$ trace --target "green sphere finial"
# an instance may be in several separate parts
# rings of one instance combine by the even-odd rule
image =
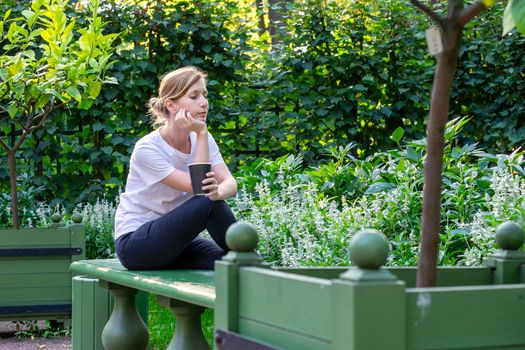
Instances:
[[[504,250],[517,250],[521,247],[524,242],[525,238],[525,234],[523,228],[515,222],[508,221],[499,225],[496,229],[496,243]]]
[[[56,224],[60,223],[61,219],[62,221],[62,217],[59,213],[55,213],[51,215],[51,221]]]
[[[385,235],[379,231],[371,229],[365,229],[356,233],[350,242],[349,250],[352,263],[363,269],[379,269],[386,262],[389,252],[389,246],[388,241]]]
[[[256,248],[258,241],[258,235],[256,229],[251,225],[247,223],[242,222],[238,222],[233,224],[227,229],[226,234],[226,243],[230,249],[236,252],[248,252],[252,251]]]
[[[72,222],[76,224],[82,223],[83,218],[81,214],[77,213],[74,213],[71,218]]]

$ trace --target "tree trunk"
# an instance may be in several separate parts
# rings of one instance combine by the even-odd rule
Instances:
[[[259,29],[259,34],[262,35],[266,30],[266,26],[264,16],[265,14],[262,0],[256,0],[255,3],[259,20],[259,25],[258,23]]]
[[[449,0],[449,16],[444,25],[443,52],[439,55],[433,83],[427,131],[427,150],[424,168],[424,178],[422,224],[420,246],[420,257],[418,262],[417,281],[417,287],[430,287],[435,286],[440,235],[442,170],[444,147],[444,134],[449,112],[450,97],[459,50],[459,45],[462,28],[456,25],[455,16],[463,7],[463,0]]]
[[[16,162],[15,158],[16,150],[8,150],[7,153],[9,169],[10,180],[11,196],[11,208],[13,223],[13,228],[18,229],[20,228],[19,220],[18,207],[17,191],[16,168]]]
[[[271,36],[272,46],[274,46],[282,42],[283,37],[286,26],[285,19],[286,7],[286,2],[289,0],[269,0],[269,8],[268,12],[269,20],[269,24],[268,24],[270,36]]]

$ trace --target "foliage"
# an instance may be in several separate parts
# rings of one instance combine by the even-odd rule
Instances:
[[[289,6],[287,35],[282,45],[269,48],[267,34],[259,36],[252,3],[245,7],[244,2],[208,0],[200,1],[105,2],[98,13],[106,23],[104,35],[119,33],[115,64],[108,69],[108,75],[116,77],[118,84],[104,89],[88,111],[74,109],[58,113],[20,149],[20,173],[36,171],[35,187],[44,186],[44,191],[36,196],[39,200],[57,199],[71,211],[76,202],[94,202],[98,196],[115,196],[124,183],[133,146],[137,139],[150,130],[145,104],[156,88],[160,76],[166,71],[181,65],[196,65],[208,71],[211,108],[210,129],[218,141],[226,161],[232,165],[253,163],[260,157],[271,154],[273,158],[291,153],[313,166],[328,159],[327,148],[337,149],[352,144],[350,152],[354,157],[368,156],[396,145],[388,136],[401,126],[407,138],[416,139],[423,137],[432,75],[433,58],[427,54],[423,33],[415,33],[414,29],[426,25],[408,3],[399,1],[317,2],[299,1]],[[473,118],[458,137],[466,144],[475,143],[493,153],[507,153],[525,140],[525,126],[522,76],[525,68],[524,38],[512,31],[503,40],[500,36],[502,6],[497,5],[465,30],[465,45],[461,52],[451,109],[452,117],[464,116]],[[85,8],[70,13],[79,23],[86,20]],[[7,169],[0,166],[0,179],[7,179]],[[6,181],[1,181],[2,191],[7,190]]]
[[[31,320],[27,321],[14,321],[16,328],[15,336],[18,338],[29,338],[34,339],[35,337],[52,338],[67,336],[71,336],[71,331],[70,327],[65,327],[64,325],[54,321],[45,320],[45,328],[40,327],[37,320]]]
[[[102,35],[103,24],[97,13],[99,0],[91,0],[85,26],[78,26],[75,20],[67,17],[65,10],[68,1],[62,0],[33,0],[30,8],[23,9],[20,15],[11,16],[12,12],[9,8],[0,22],[1,43],[0,68],[0,146],[6,151],[9,162],[9,175],[11,182],[13,225],[18,228],[18,218],[16,184],[15,156],[21,145],[29,135],[41,128],[54,110],[65,105],[75,105],[82,109],[88,109],[100,92],[106,70],[110,63],[112,44],[117,34]]]
[[[315,167],[306,168],[293,156],[283,157],[273,162],[268,160],[241,169],[243,189],[234,204],[240,218],[254,224],[261,234],[260,252],[267,260],[280,265],[347,265],[346,244],[353,233],[368,226],[383,231],[390,240],[393,249],[388,264],[401,265],[413,265],[417,262],[420,226],[421,200],[425,140],[407,141],[402,147],[378,153],[360,160],[348,154],[348,149],[332,150],[334,158]],[[469,122],[466,118],[450,121],[447,130],[444,168],[442,224],[439,264],[480,263],[471,257],[493,246],[494,236],[484,236],[485,241],[480,241],[472,220],[483,213],[482,222],[494,228],[501,220],[514,219],[523,223],[523,196],[519,196],[519,190],[503,192],[497,190],[493,183],[501,183],[501,172],[512,172],[518,189],[525,183],[524,152],[517,151],[509,155],[493,155],[485,152],[475,144],[459,145],[454,139]],[[505,201],[512,210],[502,211],[495,205]],[[260,175],[260,182],[254,181]],[[465,249],[470,251],[464,256]]]

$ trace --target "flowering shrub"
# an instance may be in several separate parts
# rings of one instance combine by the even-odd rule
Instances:
[[[488,207],[488,211],[479,211],[474,216],[471,223],[463,225],[470,230],[471,238],[471,246],[466,249],[464,254],[465,264],[470,265],[475,265],[480,263],[483,256],[487,256],[495,250],[494,240],[496,227],[503,222],[509,220],[515,221],[523,225],[525,224],[525,178],[519,176],[514,174],[508,169],[495,169],[492,178],[491,188],[493,192],[492,195],[487,194],[485,198]]]
[[[113,237],[114,219],[115,214],[118,203],[118,196],[114,202],[104,199],[97,199],[95,204],[85,203],[87,204],[78,204],[74,211],[82,215],[86,231],[86,258],[108,258],[115,257],[115,250]]]
[[[422,204],[423,170],[425,140],[407,142],[402,148],[375,154],[360,161],[349,154],[349,147],[331,150],[331,159],[309,170],[301,166],[301,159],[294,156],[282,157],[274,161],[263,160],[240,170],[243,188],[234,204],[239,218],[255,225],[261,236],[259,251],[267,260],[280,265],[348,265],[346,248],[352,233],[364,228],[378,229],[388,236],[392,250],[387,263],[393,265],[416,265],[418,256]],[[515,152],[509,155],[494,155],[486,153],[474,145],[453,146],[454,136],[468,120],[457,119],[449,122],[446,134],[447,143],[443,171],[442,213],[439,263],[443,265],[478,264],[481,256],[494,250],[494,230],[496,225],[505,220],[515,220],[524,224],[524,152]],[[255,181],[260,173],[260,182]]]

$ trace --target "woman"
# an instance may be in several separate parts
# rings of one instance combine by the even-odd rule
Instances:
[[[224,200],[236,195],[237,184],[224,162],[215,141],[208,131],[206,123],[209,104],[207,98],[206,73],[194,67],[184,67],[171,72],[162,78],[159,89],[159,96],[150,99],[149,106],[154,125],[160,127],[142,138],[137,142],[131,156],[129,172],[124,193],[120,197],[115,219],[115,229],[116,253],[123,266],[129,269],[151,269],[182,268],[213,269],[215,260],[220,259],[228,250],[225,241],[225,231],[236,220],[230,208]],[[187,164],[211,162],[211,169],[203,183],[202,190],[207,193],[203,196],[193,196]],[[206,228],[214,241],[198,236]]]

